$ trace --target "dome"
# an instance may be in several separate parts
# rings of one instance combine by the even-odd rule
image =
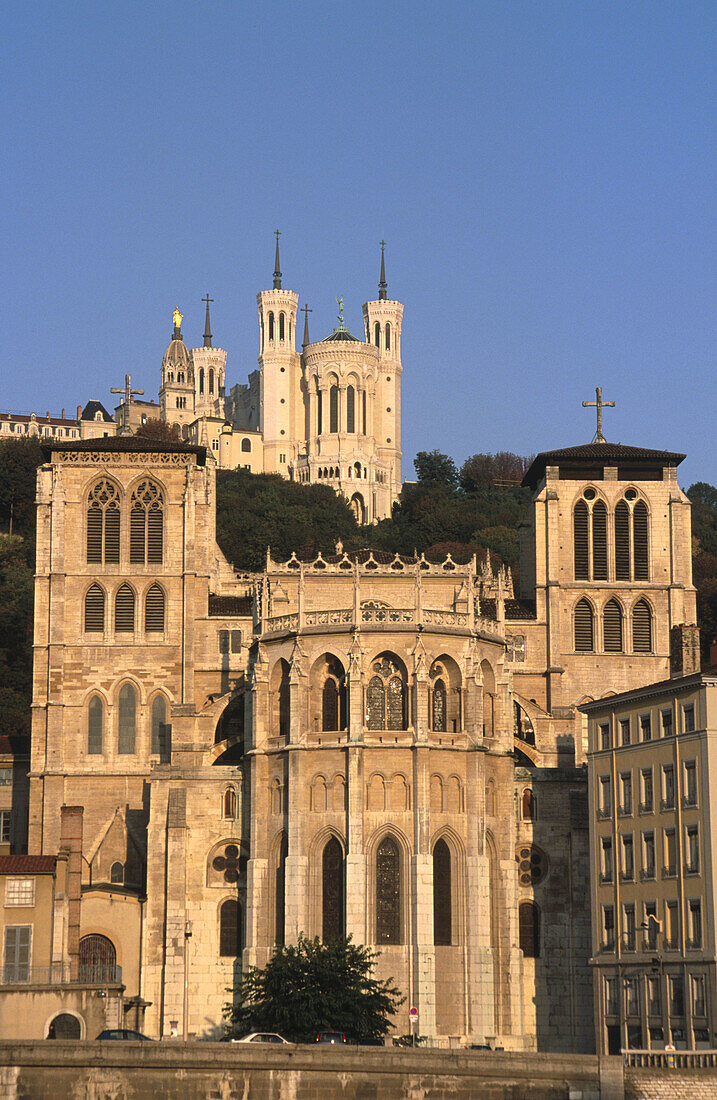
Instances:
[[[168,366],[173,366],[180,369],[188,369],[191,364],[189,352],[180,334],[174,337],[170,342],[165,353],[163,361],[163,365]]]
[[[346,328],[338,327],[329,335],[323,338],[322,342],[342,341],[353,342],[361,342]]]

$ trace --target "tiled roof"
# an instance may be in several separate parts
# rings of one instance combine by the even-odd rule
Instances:
[[[253,601],[251,596],[222,596],[211,594],[209,596],[209,609],[208,614],[211,616],[226,617],[239,616],[247,617],[252,615],[253,607]]]
[[[679,465],[686,456],[684,454],[611,443],[592,443],[540,453],[537,455],[523,477],[522,485],[534,488],[548,465],[558,465],[562,462],[580,464],[599,464],[614,465],[636,463],[675,466]]]
[[[56,865],[56,857],[45,855],[7,855],[0,857],[0,874],[35,874],[54,873]]]
[[[148,440],[137,436],[117,436],[98,439],[89,439],[72,442],[57,442],[43,438],[42,449],[46,456],[62,451],[74,451],[140,453],[150,454],[159,453],[196,454],[198,465],[204,466],[206,457],[206,449],[201,446],[179,442],[172,442]]]
[[[81,420],[86,421],[94,421],[97,413],[100,413],[104,422],[113,422],[114,419],[99,401],[92,399],[85,406],[81,413]]]
[[[505,614],[506,620],[536,620],[536,614],[535,603],[529,600],[511,599],[505,599]]]

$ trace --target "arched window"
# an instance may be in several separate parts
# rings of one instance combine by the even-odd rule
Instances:
[[[115,981],[117,977],[116,968],[116,952],[113,942],[106,937],[98,934],[92,934],[81,938],[79,946],[79,983],[84,984],[102,984]]]
[[[125,683],[119,692],[118,707],[118,754],[131,754],[135,753],[136,729],[136,720],[137,700],[135,688],[131,684]]]
[[[530,788],[526,788],[523,792],[522,799],[522,819],[525,821],[535,821],[535,801],[533,792]]]
[[[78,1017],[70,1013],[58,1013],[52,1020],[49,1026],[49,1031],[57,1040],[72,1040],[81,1038],[81,1025]]]
[[[285,316],[284,312],[280,312],[279,317],[279,338],[282,343],[285,339]]]
[[[251,453],[251,440],[248,438],[243,438],[241,445],[241,451],[244,453]]]
[[[346,431],[349,433],[355,433],[355,390],[353,386],[349,385],[347,389],[347,394],[346,398],[347,404],[347,410]]]
[[[579,652],[594,652],[594,645],[593,610],[589,601],[583,598],[577,604],[575,609],[574,630],[575,650]]]
[[[133,589],[125,582],[117,591],[115,598],[115,619],[114,626],[115,632],[122,633],[130,633],[134,631],[135,617],[135,595]]]
[[[434,846],[433,855],[433,897],[434,919],[434,945],[450,945],[452,941],[452,908],[451,885],[451,859],[450,850],[444,839],[439,839]]]
[[[367,399],[366,390],[364,390],[362,394],[362,434],[366,436],[367,412]]]
[[[151,754],[160,756],[162,762],[169,762],[169,727],[167,723],[167,705],[164,696],[158,695],[153,699],[151,715]]]
[[[102,479],[93,488],[88,499],[87,524],[87,563],[119,563],[120,543],[120,496],[116,485],[108,479]]]
[[[401,895],[400,872],[400,854],[397,843],[388,835],[379,844],[376,855],[376,944],[399,944],[401,940]]]
[[[647,507],[643,501],[638,501],[633,510],[633,540],[634,562],[634,580],[649,580],[648,516]]]
[[[283,945],[285,941],[285,865],[288,852],[288,844],[285,834],[280,843],[275,874],[275,941],[277,945]]]
[[[269,312],[268,317],[268,338],[270,342],[274,340],[274,316],[273,312]]]
[[[271,707],[271,731],[273,736],[288,736],[290,729],[290,698],[289,667],[286,661],[279,659],[272,670],[270,685]]]
[[[224,791],[223,802],[223,819],[234,820],[237,814],[237,802],[236,793],[233,787],[229,787]]]
[[[317,394],[317,434],[321,435],[323,431],[323,394],[320,389]]]
[[[85,596],[84,619],[84,626],[85,632],[104,633],[105,607],[105,592],[97,583],[91,585]]]
[[[331,837],[324,847],[322,857],[322,940],[326,943],[340,939],[345,934],[344,907],[344,866],[343,851],[341,845],[336,837]]]
[[[141,482],[132,494],[130,520],[130,562],[134,564],[162,563],[163,557],[163,495],[158,486],[152,481],[147,479]]]
[[[574,540],[574,565],[575,579],[589,579],[588,527],[588,509],[586,503],[581,500],[576,504],[573,518]]]
[[[110,884],[124,884],[125,868],[123,863],[119,861],[115,861],[111,866],[110,873]]]
[[[365,507],[363,499],[360,493],[355,493],[349,502],[349,505],[357,523],[361,525],[365,524]]]
[[[204,368],[202,367],[199,371],[199,394],[202,395],[204,394]]]
[[[385,350],[387,351],[391,349],[391,326],[388,321],[385,326]]]
[[[519,903],[519,946],[526,958],[538,958],[540,954],[540,909],[534,902],[528,901]]]
[[[96,695],[91,698],[88,708],[88,735],[87,750],[88,754],[101,754],[103,750],[103,728],[104,708],[102,699]]]
[[[432,692],[432,729],[436,732],[446,732],[446,691],[444,682],[440,678],[435,681]]]
[[[603,501],[597,499],[592,510],[593,572],[593,580],[607,580],[607,510]]]
[[[402,730],[406,728],[406,686],[403,671],[391,654],[383,654],[372,665],[373,675],[369,682],[367,692],[367,728],[373,730]]]
[[[380,323],[377,321],[375,324],[374,334],[375,344],[378,347],[380,347]]]
[[[652,651],[652,618],[651,609],[646,600],[641,599],[634,605],[632,619],[632,629],[633,651],[637,653],[648,653]]]
[[[208,374],[208,390],[209,394],[214,394],[214,381],[215,377],[213,368],[210,368]]]
[[[615,574],[616,580],[631,580],[630,563],[630,517],[628,505],[625,501],[619,501],[615,508]]]
[[[241,956],[242,950],[241,921],[241,911],[239,903],[236,899],[227,899],[222,903],[219,913],[219,957],[237,958]]]
[[[340,727],[339,722],[339,688],[334,678],[328,677],[324,684],[322,695],[322,729],[329,731],[339,730]]]
[[[165,612],[165,599],[164,592],[159,584],[155,583],[148,589],[145,599],[145,632],[160,633],[164,632]]]
[[[605,652],[623,652],[622,624],[622,609],[618,600],[613,598],[605,606],[603,616],[603,640]]]
[[[330,387],[329,399],[330,397],[330,424],[329,429],[330,433],[338,433],[339,387],[335,384]]]

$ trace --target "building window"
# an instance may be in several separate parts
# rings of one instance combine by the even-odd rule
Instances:
[[[620,742],[622,746],[628,746],[631,742],[631,725],[630,718],[621,719],[619,724],[620,728]]]
[[[117,861],[112,863],[110,871],[110,884],[124,884],[125,868],[123,862]]]
[[[638,988],[639,979],[635,977],[625,977],[625,1000],[626,1014],[629,1016],[639,1016],[639,1007]]]
[[[621,860],[622,864],[621,877],[623,881],[634,881],[634,865],[633,838],[632,834],[623,834],[621,837],[621,848],[622,846]]]
[[[642,840],[642,850],[643,878],[650,880],[655,878],[655,845],[654,832],[651,831],[643,833]]]
[[[11,767],[0,767],[0,786],[11,786],[13,773]]]
[[[648,1014],[651,1016],[661,1016],[661,998],[660,981],[659,977],[651,976],[647,976],[647,983]]]
[[[676,874],[676,833],[674,828],[666,828],[664,831],[664,870],[663,872],[665,877],[674,877]]]
[[[199,392],[200,396],[204,394],[204,368],[200,368],[199,373]]]
[[[250,453],[252,448],[251,447],[251,440],[248,438],[243,438],[241,444],[241,451],[244,453]]]
[[[677,948],[679,937],[679,919],[677,901],[668,901],[665,903],[666,925],[666,946],[670,948]]]
[[[165,599],[164,592],[158,583],[154,583],[148,590],[145,597],[145,631],[149,633],[164,633],[165,608]]]
[[[342,937],[345,932],[344,907],[344,864],[343,851],[340,843],[336,837],[331,837],[324,847],[322,855],[322,939],[324,943],[334,942]]]
[[[119,692],[118,709],[118,754],[131,754],[135,753],[136,727],[136,708],[137,704],[135,688],[130,684],[124,684]]]
[[[130,560],[131,564],[162,563],[163,557],[163,496],[157,485],[149,480],[144,480],[132,494],[130,520]]]
[[[661,718],[662,737],[668,737],[672,736],[673,730],[673,717],[672,708],[661,712],[660,718]]]
[[[581,500],[576,504],[573,517],[574,539],[574,571],[576,580],[589,580],[589,545],[588,528],[589,514],[587,504]]]
[[[218,635],[219,641],[219,652],[223,655],[228,655],[230,651],[230,632],[227,630],[220,630]]]
[[[269,311],[268,318],[268,339],[270,342],[274,340],[274,313]]]
[[[603,920],[602,931],[602,936],[603,948],[607,950],[613,950],[615,945],[614,910],[612,905],[604,905],[602,911]]]
[[[113,982],[117,979],[116,952],[114,945],[107,937],[99,934],[92,934],[83,937],[80,941],[79,960],[79,981],[84,984],[101,984],[109,982]]]
[[[538,884],[545,876],[547,872],[547,862],[544,853],[535,845],[519,847],[516,851],[516,859],[518,863],[518,875],[520,886],[533,886]]]
[[[618,581],[631,579],[630,574],[630,514],[628,504],[623,500],[616,505],[614,516],[615,532],[615,576]]]
[[[686,806],[695,806],[697,802],[696,761],[693,760],[684,762],[684,802]]]
[[[231,648],[231,652],[235,654],[241,652],[242,642],[242,634],[240,630],[233,630],[230,632]]]
[[[347,416],[346,429],[348,433],[355,433],[355,390],[353,386],[349,385],[347,388],[346,397]]]
[[[526,958],[538,958],[540,954],[540,911],[538,905],[531,901],[519,903],[519,946]]]
[[[87,749],[88,755],[102,754],[103,750],[103,733],[104,707],[102,699],[96,695],[91,698],[88,708],[88,734]]]
[[[431,708],[432,730],[435,732],[446,732],[446,704],[447,700],[445,684],[442,679],[438,678],[434,683],[431,693]]]
[[[535,820],[535,799],[532,789],[526,788],[523,792],[521,801],[522,819],[531,822]]]
[[[632,814],[632,777],[631,772],[620,773],[620,802],[619,811],[621,815],[628,816]]]
[[[683,731],[687,733],[695,731],[695,711],[694,704],[688,704],[683,707]]]
[[[651,812],[653,808],[653,790],[652,767],[641,769],[640,775],[641,785],[640,812]]]
[[[0,843],[7,844],[11,843],[11,827],[12,815],[10,810],[0,810]]]
[[[648,526],[648,515],[647,508],[644,502],[638,501],[633,510],[633,538],[634,560],[634,580],[647,580],[649,576],[649,549]]]
[[[662,766],[662,810],[674,809],[675,801],[674,776],[674,769],[672,764]]]
[[[227,899],[221,904],[219,918],[220,918],[219,951],[220,957],[239,958],[242,952],[241,933],[241,914],[239,902],[235,899]]]
[[[5,984],[28,982],[30,977],[31,938],[32,926],[6,926],[4,941],[4,957],[3,980]]]
[[[117,591],[115,598],[115,619],[114,628],[116,633],[134,633],[135,606],[135,597],[133,589],[127,584],[123,584]]]
[[[637,653],[648,653],[652,651],[652,615],[650,607],[646,600],[642,599],[634,605],[632,617],[633,651]]]
[[[525,661],[526,656],[525,635],[508,635],[506,638],[506,644],[507,648],[506,653],[507,660],[512,662],[521,663]]]
[[[652,740],[651,725],[651,717],[648,713],[647,715],[642,715],[639,720],[640,725],[641,741],[646,742]]]
[[[611,837],[604,836],[600,838],[601,856],[601,864],[600,873],[601,881],[605,883],[611,883],[613,880],[613,850]]]
[[[683,976],[680,974],[668,975],[669,990],[670,992],[670,1015],[680,1017],[684,1016],[684,987]]]
[[[290,685],[289,680],[290,675],[288,662],[280,658],[273,667],[270,683],[271,709],[271,731],[273,736],[289,736],[291,713]]]
[[[400,855],[397,843],[388,835],[379,844],[376,855],[376,944],[399,944],[401,940],[401,901],[400,878]]]
[[[108,479],[103,479],[94,486],[88,498],[87,523],[87,563],[119,564],[120,542],[120,498],[119,491],[114,483]]]
[[[224,793],[222,803],[222,815],[224,819],[231,820],[236,819],[237,811],[237,802],[236,793],[233,787],[228,787]]]
[[[88,633],[104,633],[105,593],[99,584],[95,583],[90,586],[85,596],[84,615],[84,630]]]
[[[616,599],[612,599],[605,605],[603,616],[603,639],[605,652],[623,652],[622,627],[622,609],[620,603]]]
[[[705,979],[703,975],[691,975],[692,999],[692,1010],[693,1016],[700,1017],[706,1017]]]
[[[35,892],[35,882],[34,878],[6,878],[5,902],[5,906],[34,906]]]
[[[611,781],[610,776],[600,776],[599,781],[598,816],[602,818],[609,817],[611,812]]]
[[[603,751],[610,750],[612,742],[609,723],[601,723],[599,726],[599,737],[600,749]]]
[[[160,756],[161,762],[169,762],[170,757],[169,734],[170,727],[167,722],[167,706],[166,699],[161,695],[157,695],[152,702],[151,721],[152,726],[151,735],[151,754]]]
[[[373,663],[372,670],[374,674],[370,679],[367,690],[367,727],[371,730],[402,730],[406,728],[406,687],[402,671],[391,655],[383,655]]]
[[[452,941],[452,900],[451,857],[450,850],[446,842],[441,838],[436,842],[433,852],[433,897],[434,919],[434,945],[450,945]]]
[[[604,981],[605,997],[605,1014],[611,1016],[617,1016],[619,1011],[618,1004],[618,981],[616,977],[605,977]]]
[[[597,500],[592,510],[593,575],[592,580],[607,580],[607,511],[604,502]]]
[[[630,951],[634,951],[636,947],[636,936],[635,907],[634,903],[626,903],[623,907],[624,931],[623,941],[625,949]]]
[[[210,368],[208,374],[208,390],[210,395],[214,395],[214,381],[215,381],[213,368]]]
[[[689,931],[688,944],[689,948],[700,948],[702,944],[701,898],[690,899],[688,905],[688,919],[689,923],[688,930]]]
[[[329,430],[330,433],[337,433],[339,429],[338,424],[339,398],[339,390],[338,385],[334,384],[330,387],[329,396],[329,415],[330,419]]]
[[[699,839],[698,824],[686,826],[685,870],[689,873],[695,874],[699,872],[700,863],[699,854]]]
[[[577,604],[575,610],[574,630],[575,650],[579,652],[592,652],[594,649],[593,608],[587,599],[583,598]]]

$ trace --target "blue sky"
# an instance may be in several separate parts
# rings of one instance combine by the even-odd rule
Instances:
[[[335,296],[345,295],[347,324],[361,334],[361,302],[376,295],[380,238],[386,238],[389,294],[403,301],[403,441],[405,478],[417,450],[437,448],[460,460],[477,451],[512,450],[524,454],[590,440],[595,414],[580,407],[599,383],[618,407],[604,413],[607,439],[688,452],[680,480],[717,482],[717,434],[713,428],[715,342],[715,74],[717,7],[714,3],[625,2],[325,3],[65,3],[14,4],[4,11],[0,134],[5,221],[0,295],[4,351],[0,409],[59,413],[95,396],[110,407],[109,389],[129,373],[153,396],[175,304],[184,312],[187,343],[201,344],[204,293],[211,292],[215,342],[228,349],[228,383],[244,382],[258,352],[255,293],[272,284],[274,228],[281,228],[283,282],[312,307],[311,338],[328,334],[335,322]]]

